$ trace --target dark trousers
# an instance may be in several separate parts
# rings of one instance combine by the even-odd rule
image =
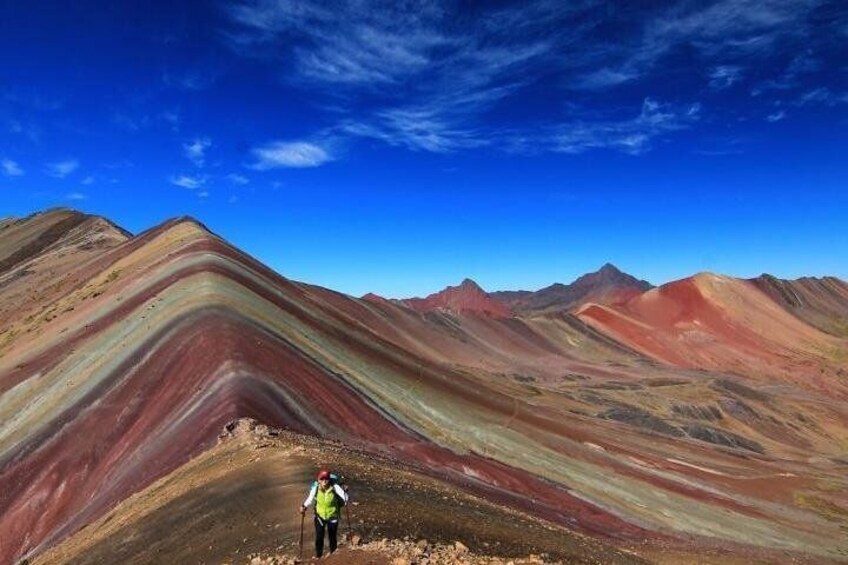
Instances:
[[[321,557],[323,553],[325,529],[328,530],[329,540],[329,547],[330,553],[335,552],[337,547],[337,532],[339,523],[338,519],[333,519],[328,521],[320,519],[317,515],[314,517],[315,529],[315,551],[316,557]]]

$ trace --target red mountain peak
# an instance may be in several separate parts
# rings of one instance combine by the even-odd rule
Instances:
[[[442,310],[458,313],[471,313],[480,314],[497,318],[512,317],[512,312],[507,306],[492,298],[473,280],[465,278],[459,286],[450,286],[439,292],[430,295],[423,299],[414,298],[404,301],[407,305],[420,312],[428,312]]]

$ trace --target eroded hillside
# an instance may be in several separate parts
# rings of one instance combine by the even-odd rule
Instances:
[[[452,490],[484,499],[503,509],[601,541],[606,548],[635,548],[652,559],[711,550],[727,556],[759,555],[820,560],[844,558],[848,508],[845,453],[848,448],[844,338],[811,326],[749,282],[707,274],[659,287],[612,305],[586,304],[575,315],[558,311],[522,316],[441,309],[420,311],[373,297],[362,300],[283,278],[190,219],[176,219],[132,238],[102,219],[88,217],[45,246],[35,246],[0,275],[5,326],[0,345],[0,521],[2,562],[37,556],[67,539],[80,544],[80,532],[107,519],[141,493],[214,455],[221,427],[238,418],[253,418],[261,424],[339,442],[355,452],[393,460]],[[212,470],[193,475],[194,494],[183,502],[152,498],[144,511],[190,527],[200,527],[185,516],[204,501],[199,493],[219,492]],[[15,247],[4,238],[25,231],[27,241],[37,241],[60,220],[36,216],[0,230],[0,250]],[[306,459],[280,476],[272,474],[268,488],[302,481]],[[152,559],[151,530],[124,559]],[[219,503],[224,511],[236,511],[238,499],[224,496]],[[229,540],[214,553],[216,559],[234,551]],[[114,540],[104,537],[100,546],[105,556]],[[452,516],[435,501],[433,515]],[[252,468],[250,482],[263,474]]]

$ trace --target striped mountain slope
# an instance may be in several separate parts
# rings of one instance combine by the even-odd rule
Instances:
[[[835,379],[840,365],[819,352],[844,343],[794,318],[752,286],[714,299],[701,289],[701,300],[714,305],[737,299],[732,335],[718,332],[725,318],[699,302],[696,310],[668,311],[680,299],[676,290],[655,289],[609,312],[615,322],[605,323],[591,306],[576,316],[559,312],[525,318],[441,310],[420,312],[386,300],[360,299],[284,278],[188,218],[177,218],[132,238],[95,218],[86,234],[106,233],[102,246],[88,246],[71,262],[52,243],[28,253],[28,278],[59,286],[22,301],[16,281],[0,289],[4,309],[11,304],[0,348],[0,563],[38,555],[106,515],[120,503],[215,447],[220,429],[236,418],[251,418],[268,425],[341,442],[360,451],[393,458],[438,480],[507,507],[619,546],[637,543],[765,548],[834,559],[844,550],[844,449],[848,419]],[[669,338],[657,337],[657,349],[622,330],[622,323],[674,332],[697,319],[735,347],[731,353],[699,357],[695,345],[674,349]],[[731,360],[761,359],[760,346],[788,364],[819,363],[826,369],[816,387],[785,378],[780,363],[728,368]],[[773,371],[780,388],[751,388],[765,377],[757,371]],[[670,305],[657,310],[640,301],[656,291]],[[790,337],[768,325],[787,322],[781,315],[794,320]]]

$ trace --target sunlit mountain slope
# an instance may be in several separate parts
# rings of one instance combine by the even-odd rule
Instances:
[[[733,551],[786,551],[821,559],[842,556],[846,521],[845,450],[848,426],[839,356],[845,341],[806,325],[749,283],[708,275],[651,290],[618,307],[585,306],[577,316],[562,313],[502,317],[483,312],[420,311],[373,297],[363,300],[285,279],[189,219],[177,219],[131,238],[109,229],[102,248],[69,263],[46,247],[28,254],[32,280],[54,280],[61,288],[27,303],[0,289],[3,305],[14,305],[0,350],[0,531],[4,532],[0,562],[37,555],[105,515],[123,501],[215,446],[220,429],[235,418],[250,417],[264,424],[339,441],[360,451],[391,457],[457,489],[621,547],[638,543],[658,551],[676,544],[690,551],[718,544]],[[86,238],[111,225],[95,218]]]

